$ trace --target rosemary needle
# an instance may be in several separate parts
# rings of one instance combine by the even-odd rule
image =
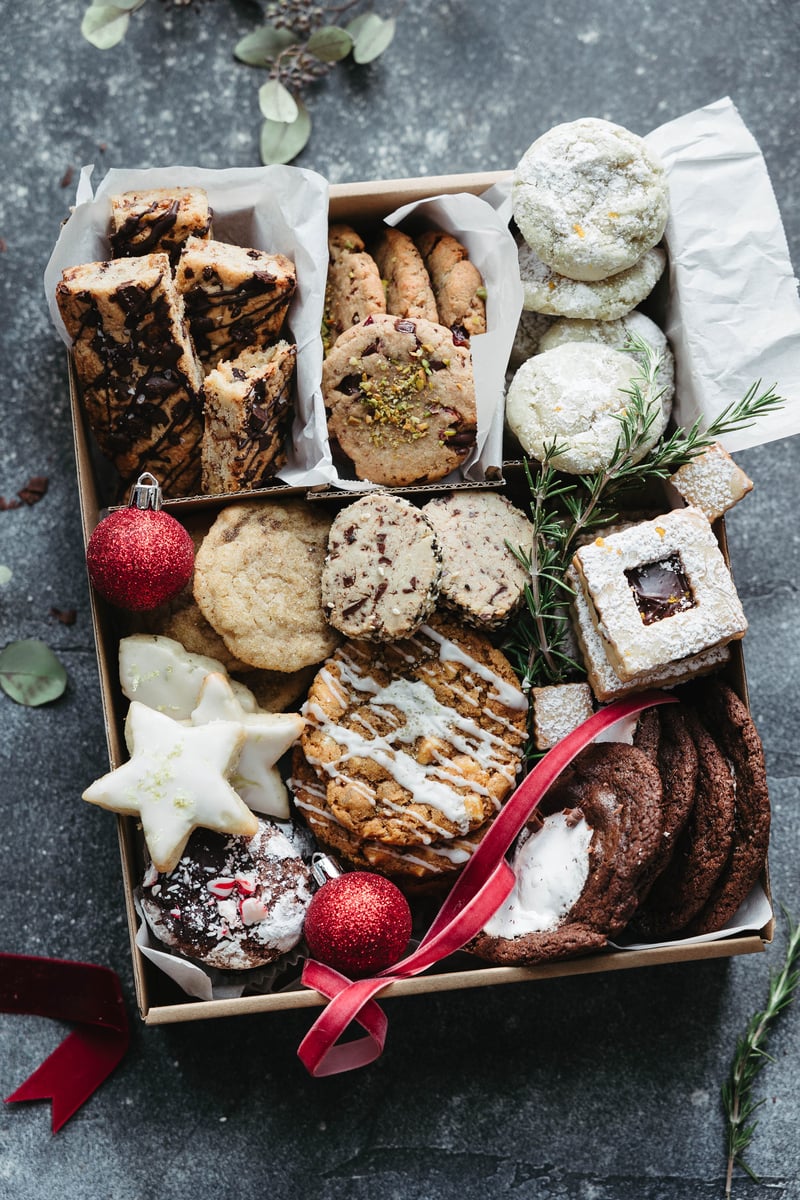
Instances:
[[[729,1077],[721,1089],[723,1105],[727,1120],[727,1147],[728,1151],[725,1194],[726,1200],[730,1200],[734,1166],[739,1165],[752,1179],[757,1181],[755,1174],[743,1160],[742,1156],[749,1146],[758,1122],[751,1117],[765,1100],[753,1101],[752,1094],[754,1081],[767,1062],[773,1061],[765,1049],[768,1035],[779,1013],[790,1004],[800,981],[800,925],[794,923],[788,913],[784,910],[789,927],[789,938],[783,968],[778,975],[771,975],[766,1007],[752,1016],[744,1034],[737,1039],[736,1050]]]

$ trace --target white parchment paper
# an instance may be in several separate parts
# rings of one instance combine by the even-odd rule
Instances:
[[[287,462],[278,477],[286,483],[299,487],[330,483],[334,477],[321,392],[322,350],[320,335],[327,270],[328,183],[320,174],[304,169],[280,165],[256,168],[208,169],[180,166],[134,170],[110,170],[94,192],[91,185],[91,166],[81,172],[74,211],[63,227],[45,271],[45,290],[53,322],[66,345],[72,344],[55,302],[55,288],[65,267],[109,258],[110,196],[129,190],[183,186],[205,188],[213,213],[213,234],[217,240],[284,254],[295,262],[298,284],[287,319],[297,349],[297,404]]]

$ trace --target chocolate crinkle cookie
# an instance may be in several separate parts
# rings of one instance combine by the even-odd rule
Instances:
[[[619,742],[592,745],[582,752],[546,796],[536,815],[519,837],[511,860],[518,881],[507,899],[468,948],[480,957],[502,965],[527,965],[546,960],[566,958],[603,947],[610,936],[624,928],[638,903],[639,888],[660,845],[662,833],[662,787],[657,769],[642,751]]]

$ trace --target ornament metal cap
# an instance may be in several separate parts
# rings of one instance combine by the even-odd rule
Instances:
[[[157,511],[161,509],[162,503],[162,495],[161,488],[155,476],[148,472],[144,472],[133,486],[130,493],[129,506],[134,508]]]
[[[311,861],[311,871],[314,879],[318,887],[322,887],[327,882],[332,879],[338,878],[343,873],[336,862],[328,855],[318,852],[313,855]]]

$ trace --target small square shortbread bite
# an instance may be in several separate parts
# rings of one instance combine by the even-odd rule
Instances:
[[[696,508],[678,509],[580,548],[572,559],[595,626],[603,639],[608,660],[622,681],[743,636],[748,626],[732,580],[706,516]]]
[[[211,236],[212,215],[206,192],[199,188],[176,188],[172,189],[153,189],[127,192],[111,197],[112,230],[110,237],[113,258],[136,256],[156,252],[166,252],[174,262],[189,237],[196,237],[206,240]]]
[[[291,405],[291,384],[296,358],[296,346],[282,341],[264,350],[253,349],[245,351],[234,360],[221,362],[206,378],[203,390],[205,425],[202,448],[202,488],[205,493],[227,492],[263,486],[285,459],[281,452]]]
[[[279,340],[284,320],[296,286],[295,265],[285,256],[218,242],[190,238],[178,261],[176,272],[177,285],[184,297],[191,333],[199,356],[207,372],[223,359],[233,359],[250,346],[262,348]]]
[[[642,673],[627,681],[621,680],[608,661],[604,642],[594,625],[589,607],[580,587],[576,571],[569,569],[564,577],[574,591],[571,614],[580,653],[587,671],[588,681],[598,702],[605,703],[642,690],[655,687],[671,688],[720,668],[730,660],[730,646],[716,646],[652,671]]]
[[[533,687],[532,692],[532,703],[534,738],[537,749],[546,750],[554,746],[593,714],[592,691],[587,683],[569,683],[542,687]]]
[[[57,304],[73,343],[73,359],[89,424],[103,453],[115,464],[125,484],[134,481],[144,470],[154,473],[167,497],[199,493],[200,477],[200,444],[203,432],[202,413],[199,394],[204,377],[184,321],[183,301],[174,284],[167,254],[152,255],[85,264],[66,269],[56,289]]]
[[[734,461],[720,443],[714,443],[708,450],[679,469],[669,480],[688,505],[694,506],[702,511],[709,521],[713,521],[741,500],[753,487],[753,483],[746,474]]]

